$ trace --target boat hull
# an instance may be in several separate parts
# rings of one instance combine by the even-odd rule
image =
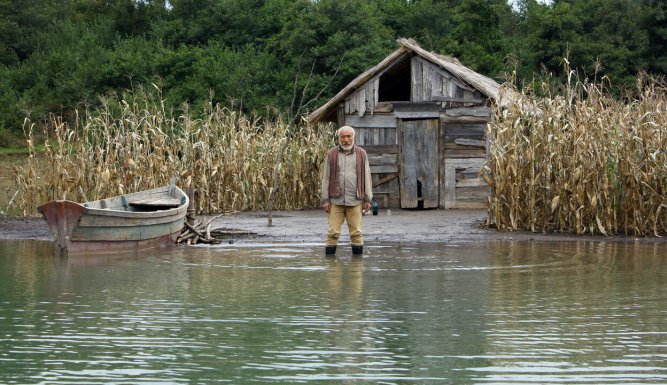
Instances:
[[[174,244],[183,227],[189,201],[187,196],[176,186],[167,186],[160,188],[83,204],[65,200],[50,202],[38,208],[47,222],[55,238],[56,253],[70,255],[103,252],[123,252],[165,246]],[[150,202],[162,202],[166,200],[179,203],[169,206],[151,206]]]

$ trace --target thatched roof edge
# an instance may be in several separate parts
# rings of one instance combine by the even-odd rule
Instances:
[[[408,53],[410,51],[404,47],[400,47],[375,66],[367,70],[353,80],[331,99],[319,108],[308,115],[307,120],[308,122],[315,123],[321,120],[326,115],[330,108],[337,106],[343,99],[356,90],[362,85],[375,76],[403,55]]]
[[[392,53],[378,64],[364,72],[352,81],[331,99],[319,108],[314,111],[306,118],[309,123],[316,123],[322,120],[330,111],[330,109],[336,106],[353,92],[363,85],[369,80],[384,70],[404,55],[410,52],[414,52],[421,57],[448,71],[485,95],[493,100],[500,105],[506,105],[510,96],[500,92],[500,84],[488,77],[476,72],[461,64],[457,59],[434,53],[421,48],[413,39],[400,38],[397,40],[401,47]]]

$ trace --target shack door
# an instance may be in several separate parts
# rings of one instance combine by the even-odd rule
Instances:
[[[438,155],[438,119],[398,119],[400,180],[400,192],[401,208],[417,208],[422,200],[424,208],[437,208],[439,200]]]

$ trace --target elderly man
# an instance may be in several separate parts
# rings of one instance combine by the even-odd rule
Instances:
[[[325,159],[323,176],[321,184],[321,201],[322,207],[328,214],[328,231],[325,246],[325,256],[334,256],[340,235],[343,222],[347,220],[353,255],[359,256],[363,255],[363,240],[361,228],[362,216],[362,208],[367,211],[371,209],[372,191],[372,181],[369,164],[366,153],[362,148],[354,145],[355,135],[354,129],[349,126],[343,126],[338,131],[339,145],[329,150]]]

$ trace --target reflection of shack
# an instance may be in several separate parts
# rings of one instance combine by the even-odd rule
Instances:
[[[485,207],[488,188],[478,174],[487,154],[486,125],[491,119],[491,104],[500,101],[500,85],[492,79],[470,70],[454,59],[424,50],[411,39],[399,39],[401,47],[375,66],[357,77],[329,101],[308,116],[310,122],[334,121],[339,125],[350,125],[356,129],[356,142],[368,152],[373,176],[374,193],[381,205],[405,208],[472,208]]]

